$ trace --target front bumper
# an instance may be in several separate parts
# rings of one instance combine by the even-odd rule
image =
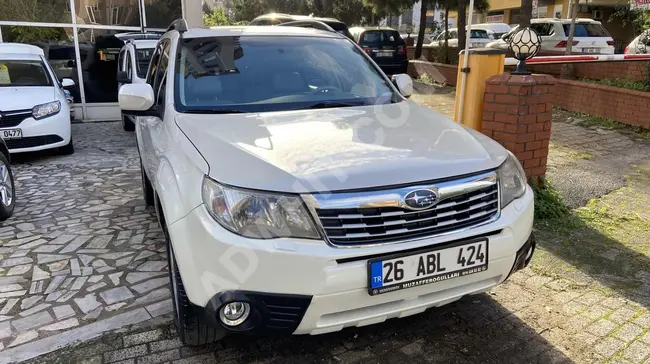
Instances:
[[[297,297],[301,302],[308,300],[308,306],[297,321],[280,331],[297,334],[318,334],[337,331],[349,326],[363,326],[381,322],[394,317],[404,317],[422,312],[428,308],[450,303],[466,295],[484,292],[504,281],[509,275],[529,262],[535,240],[531,236],[533,217],[533,191],[528,187],[526,194],[503,209],[498,221],[452,235],[377,247],[344,249],[331,247],[321,241],[293,239],[254,240],[235,235],[219,226],[207,213],[203,206],[198,207],[185,217],[169,226],[169,232],[185,289],[191,303],[204,309],[205,314],[216,324],[215,313],[231,294],[257,295]],[[406,250],[437,247],[453,241],[469,239],[475,237],[487,237],[489,241],[489,270],[449,280],[374,296],[367,295],[367,260],[371,257],[387,255]],[[257,324],[261,328],[268,325]]]
[[[0,131],[5,130],[18,129],[22,129],[22,138],[5,140],[10,153],[14,153],[31,152],[60,147],[67,145],[71,139],[71,121],[69,108],[67,104],[61,104],[61,109],[57,114],[38,120],[31,117],[27,118],[15,126],[10,127],[0,128]]]

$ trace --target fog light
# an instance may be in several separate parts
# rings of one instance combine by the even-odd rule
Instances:
[[[239,325],[245,321],[248,317],[250,313],[250,305],[245,302],[232,302],[224,305],[219,312],[220,319],[225,325],[230,326],[235,326]]]

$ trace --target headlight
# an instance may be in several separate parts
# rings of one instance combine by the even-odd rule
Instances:
[[[312,219],[300,197],[271,193],[267,193],[234,188],[221,185],[205,176],[203,183],[202,192],[203,200],[211,216],[225,228],[237,234],[251,238],[266,239],[284,237],[319,239],[320,235],[314,225]]]
[[[509,152],[509,156],[499,169],[499,177],[501,193],[501,208],[503,208],[516,199],[524,195],[527,184],[524,170],[515,156]]]
[[[49,103],[38,105],[33,108],[32,112],[34,119],[41,119],[54,114],[58,113],[60,111],[61,105],[59,101],[55,101]]]

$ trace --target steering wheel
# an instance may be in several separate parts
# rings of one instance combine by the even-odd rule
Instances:
[[[314,90],[312,93],[324,93],[328,92],[333,91],[341,92],[342,90],[339,88],[335,86],[329,85],[323,85],[325,86],[321,86]]]

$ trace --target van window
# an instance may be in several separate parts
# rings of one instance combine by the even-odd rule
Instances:
[[[585,23],[576,23],[575,26],[574,37],[611,37],[601,24]],[[568,37],[570,29],[570,24],[563,24],[564,31],[566,36]]]
[[[405,43],[397,31],[387,30],[373,30],[371,31],[366,31],[361,38],[360,44],[363,45],[401,45]]]

